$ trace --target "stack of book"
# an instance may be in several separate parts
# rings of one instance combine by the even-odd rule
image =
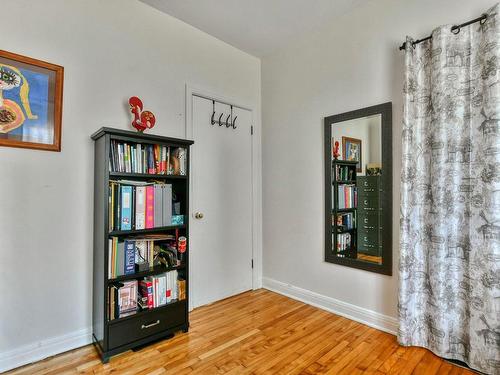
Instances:
[[[347,213],[337,214],[337,219],[336,223],[337,227],[341,230],[350,230],[356,228],[356,220],[355,213],[353,212],[349,212]]]
[[[148,229],[157,227],[168,226],[172,224],[172,184],[145,182],[119,180],[117,181],[110,181],[109,188],[109,231],[122,230],[133,230]]]
[[[131,280],[111,286],[108,291],[109,294],[108,299],[108,311],[110,320],[127,316],[137,313],[137,306],[138,284],[137,280]]]
[[[352,249],[351,248],[351,241],[352,237],[350,233],[343,233],[341,234],[337,234],[337,251],[339,252]]]
[[[182,175],[186,175],[186,150],[181,148],[171,148],[165,145],[153,144],[155,145],[136,143],[133,144],[112,140],[110,150],[110,163],[109,167],[111,172],[150,174],[159,174]]]
[[[156,308],[180,299],[179,296],[179,292],[178,273],[176,269],[157,276],[151,276],[139,281],[139,304],[142,309],[149,309]]]
[[[357,192],[356,185],[351,184],[338,185],[338,208],[342,209],[357,208]]]
[[[337,182],[338,181],[345,181],[352,180],[354,179],[354,175],[355,167],[337,165],[335,166],[336,170],[336,174],[335,172]]]
[[[151,268],[155,265],[154,261],[160,252],[169,253],[171,260],[166,266],[174,266],[179,265],[175,243],[175,237],[172,235],[161,234],[157,235],[152,234],[147,236],[127,238],[120,242],[118,237],[110,237],[108,247],[108,278],[113,279],[117,277],[136,273],[136,265],[145,263],[147,268]]]

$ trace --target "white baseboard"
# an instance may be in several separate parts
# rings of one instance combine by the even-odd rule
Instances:
[[[45,358],[71,350],[92,343],[92,336],[90,328],[88,328],[63,335],[51,338],[35,343],[26,345],[4,352],[0,352],[0,373],[15,368],[41,360]]]
[[[347,318],[364,324],[391,334],[396,335],[398,328],[398,319],[385,315],[354,305],[298,287],[269,278],[263,276],[263,288],[273,291],[291,298],[328,311]]]

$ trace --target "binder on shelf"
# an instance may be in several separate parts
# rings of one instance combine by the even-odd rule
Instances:
[[[135,227],[137,230],[146,229],[145,223],[146,219],[145,213],[146,215],[146,186],[136,186],[136,206]]]
[[[162,220],[163,226],[167,226],[172,225],[172,185],[170,184],[163,184],[162,187],[163,206],[162,215]]]
[[[155,184],[154,187],[154,227],[159,227],[163,226],[162,217],[162,206],[163,202],[162,191],[162,185],[160,184]]]
[[[132,187],[130,186],[123,185],[121,188],[121,223],[120,230],[132,230],[132,206],[131,208],[132,202]]]
[[[146,218],[145,223],[145,229],[149,229],[154,227],[154,187],[150,185],[146,187],[146,199],[145,214]]]

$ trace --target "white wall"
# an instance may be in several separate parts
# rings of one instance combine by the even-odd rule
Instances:
[[[93,190],[93,143],[88,136],[103,125],[132,130],[126,104],[129,96],[137,95],[143,99],[146,109],[154,111],[157,119],[156,126],[151,133],[177,137],[184,137],[185,87],[187,83],[248,103],[255,108],[257,150],[260,150],[260,61],[186,24],[135,0],[43,0],[2,0],[0,7],[10,15],[2,20],[1,49],[56,63],[65,67],[65,78],[61,153],[0,147],[0,293],[2,300],[0,311],[0,370],[22,359],[61,350],[88,341],[91,321]]]
[[[446,23],[460,23],[476,17],[495,3],[495,0],[379,0],[371,1],[336,19],[313,35],[305,36],[294,44],[262,60],[263,126],[263,180],[264,284],[317,301],[328,301],[333,308],[341,307],[362,313],[366,309],[394,318],[397,310],[397,276],[399,216],[400,140],[402,112],[403,54],[398,48],[408,34],[418,38],[427,36],[433,28]],[[390,277],[324,262],[324,184],[323,117],[381,103],[393,101],[393,139],[394,205],[393,214],[394,236],[394,276]]]

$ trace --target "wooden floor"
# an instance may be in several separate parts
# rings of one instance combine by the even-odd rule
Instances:
[[[470,374],[473,373],[450,364],[422,348],[405,348],[398,345],[394,336],[266,290],[248,292],[195,310],[190,316],[191,326],[189,333],[179,334],[172,339],[162,341],[136,352],[130,351],[112,358],[108,364],[102,365],[92,345],[83,347],[10,372],[8,374],[148,374],[152,375],[167,374],[353,374]]]

